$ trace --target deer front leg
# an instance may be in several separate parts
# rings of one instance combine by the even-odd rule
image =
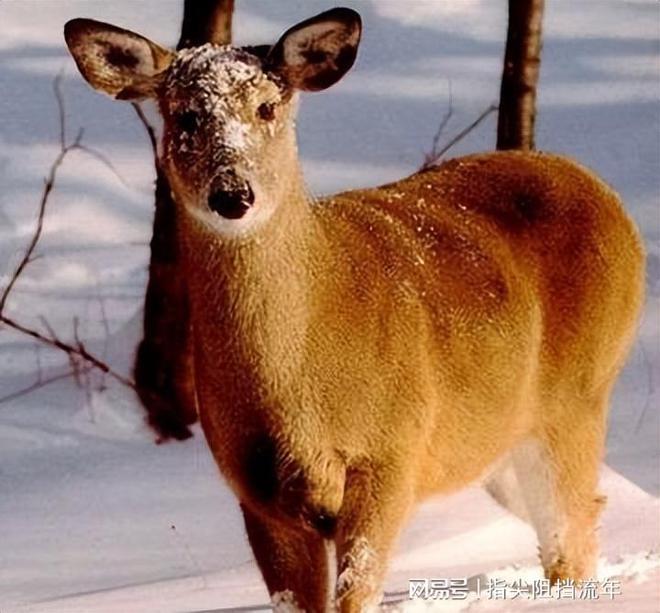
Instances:
[[[340,515],[336,540],[338,570],[336,592],[337,609],[342,613],[356,613],[366,611],[376,607],[382,597],[383,583],[389,557],[403,524],[412,506],[413,498],[411,482],[404,473],[394,470],[370,470],[349,475],[347,479],[344,501]]]
[[[309,613],[323,613],[329,610],[327,551],[323,539],[318,535],[302,528],[288,527],[266,521],[242,505],[241,507],[250,544],[273,602],[274,610],[290,611],[297,610]]]

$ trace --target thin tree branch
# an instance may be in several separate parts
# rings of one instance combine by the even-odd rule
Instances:
[[[58,73],[53,82],[53,89],[57,104],[58,109],[60,133],[60,148],[62,152],[66,149],[66,119],[64,102],[61,87],[61,83],[63,76],[63,70]]]
[[[438,153],[440,139],[453,114],[453,99],[451,81],[450,79],[448,82],[448,104],[447,109],[439,125],[433,138],[431,150],[424,156],[424,161],[419,170],[425,170],[437,162],[439,158]]]
[[[40,202],[36,229],[28,246],[20,262],[0,297],[0,316],[4,312],[4,308],[9,295],[18,279],[27,265],[30,261],[35,248],[42,234],[45,212],[48,197],[53,188],[58,170],[71,148],[69,147],[63,147],[52,165],[44,186]]]
[[[26,387],[1,397],[0,398],[0,404],[8,402],[29,394],[30,393],[58,381],[72,377],[74,374],[71,370],[48,378],[40,378],[32,384]]]
[[[56,336],[51,337],[45,335],[39,331],[24,325],[4,315],[0,316],[0,322],[15,330],[33,338],[42,343],[61,350],[69,355],[78,357],[89,363],[102,372],[113,378],[127,387],[134,388],[134,382],[113,370],[110,366],[87,351],[83,343],[79,342],[76,346],[63,341]]]
[[[109,158],[99,151],[86,145],[80,144],[76,147],[79,150],[86,153],[107,167],[122,184],[126,187],[131,188],[132,186],[128,183],[117,169]]]
[[[39,316],[39,319],[42,324],[46,329],[52,338],[56,338],[56,334],[54,330],[51,326],[50,324],[44,316]]]
[[[107,356],[109,343],[110,333],[110,327],[106,310],[104,297],[99,292],[97,296],[101,318],[101,322],[104,330],[104,335],[103,356],[104,360]]]
[[[32,338],[42,344],[64,351],[68,356],[72,369],[68,376],[85,375],[90,368],[95,368],[126,386],[135,389],[133,381],[116,372],[107,364],[89,352],[79,337],[77,318],[74,318],[74,345],[61,340],[45,318],[41,318],[48,335],[8,317],[5,313],[7,301],[15,285],[28,264],[34,259],[33,255],[42,234],[47,203],[56,181],[58,171],[68,154],[75,149],[83,149],[81,142],[84,130],[80,129],[72,143],[66,143],[65,107],[60,85],[62,76],[60,73],[54,80],[53,87],[57,103],[60,122],[60,150],[52,164],[46,178],[39,205],[36,229],[24,254],[0,297],[0,323]],[[39,375],[39,380],[31,386],[10,396],[11,397],[31,391],[44,383]]]
[[[76,137],[72,143],[68,145],[63,142],[59,153],[52,164],[43,189],[38,212],[37,226],[36,230],[24,255],[0,297],[0,315],[2,315],[9,295],[18,279],[27,265],[33,258],[33,253],[42,234],[46,206],[50,193],[54,186],[58,171],[67,156],[71,151],[80,147],[80,142],[83,135],[83,129],[80,129]],[[58,87],[55,87],[56,96],[61,96]],[[61,114],[61,118],[65,115]]]
[[[427,156],[424,163],[419,170],[426,170],[436,165],[448,151],[462,140],[475,129],[492,113],[498,110],[498,105],[491,104],[472,122],[464,128],[453,137],[442,147],[436,151],[433,157]],[[442,123],[446,123],[444,117],[439,130],[440,133],[444,128]]]

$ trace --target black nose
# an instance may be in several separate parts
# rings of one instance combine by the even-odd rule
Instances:
[[[226,219],[238,219],[242,218],[254,202],[254,194],[250,185],[246,183],[238,189],[212,191],[208,199],[208,205],[210,209]]]

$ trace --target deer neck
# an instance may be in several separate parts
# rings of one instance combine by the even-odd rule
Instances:
[[[304,186],[300,170],[296,163],[296,168],[286,176],[286,187],[279,192],[272,216],[244,237],[227,237],[211,232],[196,220],[185,214],[183,231],[193,326],[197,338],[202,340],[205,346],[217,348],[215,356],[209,356],[216,366],[224,367],[229,376],[233,368],[255,370],[253,376],[274,377],[273,369],[293,377],[300,366],[308,321],[311,290],[311,266],[320,247],[319,233]]]

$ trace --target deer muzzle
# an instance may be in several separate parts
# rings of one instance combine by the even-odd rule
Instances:
[[[249,182],[239,177],[232,172],[231,174],[222,176],[212,187],[208,197],[208,205],[209,209],[225,219],[241,219],[254,204],[255,197],[251,186]]]

